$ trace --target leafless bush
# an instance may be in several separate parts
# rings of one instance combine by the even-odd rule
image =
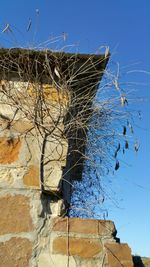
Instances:
[[[119,70],[119,64],[116,64],[116,68],[111,68],[110,66],[105,70],[103,79],[99,86],[97,93],[92,106],[93,112],[88,125],[87,143],[85,155],[86,155],[84,165],[83,177],[82,181],[78,181],[74,182],[72,201],[71,200],[70,216],[81,217],[106,218],[108,215],[108,211],[104,204],[105,200],[109,200],[118,206],[117,202],[113,197],[108,179],[111,180],[113,175],[121,166],[122,162],[122,157],[128,149],[134,150],[137,154],[140,145],[134,134],[134,121],[137,116],[141,117],[141,113],[136,110],[133,110],[132,105],[137,100],[133,97],[131,89],[129,90],[125,84],[121,85],[121,74]]]

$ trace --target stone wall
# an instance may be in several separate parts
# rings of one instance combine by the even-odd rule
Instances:
[[[0,93],[0,215],[0,267],[49,267],[53,266],[68,267],[102,266],[109,267],[133,267],[130,249],[126,244],[117,243],[115,238],[116,230],[113,223],[109,221],[87,220],[65,217],[67,209],[64,199],[70,199],[70,181],[73,181],[71,176],[79,176],[79,167],[67,177],[68,173],[68,168],[72,169],[77,160],[81,164],[78,152],[73,159],[73,153],[68,148],[71,142],[64,136],[64,118],[68,110],[68,104],[70,100],[70,96],[64,88],[57,88],[53,85],[34,81],[42,75],[47,61],[47,53],[43,55],[43,63],[39,62],[39,54],[33,53],[36,54],[36,59],[30,56],[28,51],[21,52],[1,51],[1,60],[4,65],[1,70]],[[91,63],[92,69],[96,70],[95,78],[92,77],[92,89],[94,82],[96,92],[97,80],[101,77],[107,61],[105,57],[97,57],[95,66]],[[89,80],[87,80],[84,93],[87,94],[86,102],[91,93],[89,89]],[[55,60],[58,65],[58,59],[54,56],[50,61],[55,71]],[[84,61],[79,63],[81,65],[86,62],[90,62],[88,57],[83,57]],[[73,148],[75,153],[79,143],[74,141]],[[40,76],[37,72],[37,64],[40,64]],[[62,188],[62,181],[67,179]],[[67,175],[63,176],[65,167]],[[14,54],[17,59],[17,62],[14,61]],[[63,64],[69,64],[67,59]],[[78,102],[78,111],[80,110],[80,106]],[[100,67],[97,66],[100,59]],[[89,67],[88,71],[85,75],[89,75]],[[71,54],[71,64],[73,59]],[[79,62],[83,58],[79,57]],[[80,77],[82,82],[85,80]],[[5,59],[3,53],[6,53]],[[47,79],[49,82],[49,75]],[[75,91],[75,84],[73,88]],[[85,147],[84,143],[83,152]]]
[[[53,221],[53,230],[51,236],[51,243],[50,247],[51,251],[51,255],[53,255],[53,261],[55,264],[55,266],[60,266],[64,267],[69,266],[73,267],[78,266],[84,267],[85,266],[91,267],[106,266],[118,267],[120,266],[129,267],[133,266],[131,251],[127,244],[121,244],[116,242],[116,230],[114,225],[112,221],[95,220],[91,220],[75,218],[55,218]]]
[[[57,126],[53,130],[52,134],[47,136],[46,141],[34,123],[34,117],[33,117],[35,105],[34,89],[42,85],[23,82],[2,80],[0,84],[0,140],[0,212],[1,216],[0,221],[0,266],[10,267],[20,266],[38,266],[37,260],[42,246],[43,238],[43,232],[49,235],[48,226],[54,216],[59,216],[64,212],[65,208],[61,194],[61,188],[62,168],[66,165],[67,145],[67,140],[60,136],[63,128],[62,120],[65,113],[66,103],[66,98],[64,93],[59,92],[52,86],[44,84],[42,86],[43,91],[46,96],[47,106],[51,112],[51,116],[45,119],[42,126],[48,124],[49,132],[54,126],[54,121],[58,121]],[[18,109],[13,101],[17,101],[19,98],[19,104],[22,108]],[[43,148],[43,142],[45,147]]]
[[[2,201],[9,201],[3,216],[9,215],[7,220],[4,216],[1,225],[1,232],[2,236],[1,240],[0,249],[1,260],[0,265],[2,267],[33,267],[31,266],[44,267],[58,266],[65,267],[77,267],[75,266],[84,267],[133,267],[133,263],[130,249],[127,244],[121,244],[116,241],[116,229],[112,221],[92,220],[88,220],[76,218],[67,218],[69,217],[62,218],[58,217],[52,218],[48,217],[43,222],[42,219],[35,222],[31,217],[29,213],[29,206],[28,199],[19,195],[16,198],[8,196]],[[19,216],[20,220],[16,220]],[[21,212],[21,206],[23,209]]]
[[[68,147],[68,143],[66,139],[61,136],[64,127],[63,123],[63,119],[66,113],[68,100],[66,94],[60,90],[59,93],[53,86],[46,84],[41,85],[39,84],[20,81],[11,81],[1,80],[0,87],[1,87],[0,94],[0,157],[0,165],[1,175],[9,177],[9,182],[7,178],[0,181],[3,188],[7,179],[6,187],[29,188],[27,187],[38,188],[43,187],[45,190],[58,192],[60,188],[60,181],[62,177],[62,169],[66,163],[66,158]],[[36,101],[39,101],[36,95],[41,90],[46,99],[43,105],[43,114],[45,111],[45,114],[40,116],[40,105],[36,105]],[[44,129],[48,132],[46,137],[44,137]],[[44,180],[42,180],[42,175],[44,176]],[[44,168],[41,170],[41,165]]]
[[[46,168],[55,168],[50,177],[48,186],[46,183],[46,191],[41,192],[40,165],[40,152],[39,143],[35,134],[26,135],[26,131],[31,127],[27,120],[14,120],[11,127],[6,127],[7,121],[5,117],[11,117],[11,113],[9,107],[3,109],[1,105],[0,113],[2,114],[0,124],[1,129],[0,138],[0,208],[1,215],[0,222],[0,267],[49,267],[53,266],[68,267],[95,267],[101,266],[108,267],[133,267],[131,252],[127,244],[123,244],[117,243],[115,238],[116,232],[114,224],[109,221],[87,220],[82,219],[65,217],[66,208],[62,198],[59,194],[59,186],[62,175],[61,170],[61,166],[65,165],[65,156],[67,153],[67,143],[64,147],[61,160],[57,158],[60,146],[51,142],[47,151],[53,151],[50,156],[54,159]],[[64,144],[64,140],[60,143]],[[60,169],[58,173],[58,165]],[[57,167],[56,169],[54,163]]]

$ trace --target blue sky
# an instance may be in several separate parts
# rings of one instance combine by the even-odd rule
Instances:
[[[52,1],[44,0],[40,1],[36,0],[4,0],[0,0],[0,30],[1,32],[8,22],[13,32],[11,35],[0,33],[0,46],[24,46],[35,47],[47,40],[51,36],[58,36],[65,32],[68,34],[68,44],[75,44],[74,50],[77,48],[79,52],[90,53],[95,53],[100,45],[105,45],[109,46],[112,54],[112,60],[118,61],[121,67],[128,65],[130,70],[145,70],[141,72],[130,73],[126,78],[126,82],[130,81],[137,83],[134,88],[138,90],[137,96],[141,98],[143,97],[145,101],[136,103],[138,109],[142,109],[142,120],[136,128],[136,134],[139,138],[141,144],[139,153],[137,157],[130,150],[124,160],[131,166],[128,166],[124,163],[114,179],[114,191],[116,191],[120,208],[117,208],[113,205],[109,207],[109,219],[114,220],[118,230],[118,237],[120,237],[122,242],[128,242],[134,253],[144,256],[150,256],[150,233],[149,229],[150,215],[150,155],[150,118],[150,74],[145,74],[144,71],[150,72],[150,56],[149,52],[150,42],[150,36],[149,32],[150,24],[150,0],[92,0],[58,0]],[[27,34],[26,30],[30,17],[32,21],[31,29]],[[36,9],[39,9],[39,16],[37,16]]]

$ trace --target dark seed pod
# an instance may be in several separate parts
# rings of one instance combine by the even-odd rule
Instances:
[[[114,156],[115,159],[117,156],[117,151],[116,149]]]
[[[115,170],[117,171],[119,169],[120,165],[118,160],[116,161]]]
[[[125,144],[125,149],[128,149],[129,147],[128,141],[126,139]]]
[[[118,146],[116,151],[118,152],[119,151],[121,146],[120,147],[120,143],[118,143]]]
[[[125,125],[123,128],[123,135],[126,135],[126,132],[127,130]]]

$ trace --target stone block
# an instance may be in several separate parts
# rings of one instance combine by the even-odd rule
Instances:
[[[53,253],[55,254],[59,254],[73,256],[78,256],[82,258],[91,258],[97,256],[101,251],[102,253],[102,245],[99,240],[94,240],[86,238],[87,239],[83,238],[63,237],[58,237],[53,240]]]
[[[21,120],[17,119],[19,120],[13,120],[12,125],[11,123],[11,128],[13,132],[24,134],[28,131],[32,131],[31,130],[34,126],[31,122],[26,119],[27,120],[23,119],[25,120],[19,119]]]
[[[80,266],[76,264],[76,261],[73,256],[72,258],[71,256],[69,257],[66,255],[53,254],[45,253],[41,253],[39,256],[38,263],[38,267],[50,267],[54,266],[59,267],[75,267]],[[90,265],[89,267],[91,267]]]
[[[31,165],[30,167],[29,165],[29,167],[23,178],[24,185],[31,187],[38,187],[38,188],[40,187],[40,183],[39,170],[38,166]]]
[[[13,195],[6,195],[0,197],[0,212],[1,216],[0,223],[0,235],[8,234],[12,233],[29,232],[33,230],[33,226],[31,217],[30,212],[30,200],[27,196],[19,195],[11,196]]]
[[[54,160],[53,162],[46,166],[44,170],[45,177],[44,178],[44,187],[46,190],[55,191],[53,192],[58,192],[60,190],[62,174],[62,169],[61,162],[56,161],[56,163]]]
[[[55,201],[50,203],[51,217],[63,216],[66,212],[66,209],[63,199],[59,199],[56,203]]]
[[[10,164],[18,160],[21,146],[21,140],[18,138],[10,138],[0,137],[0,164]]]
[[[29,267],[29,261],[31,257],[32,251],[32,244],[28,239],[24,238],[11,238],[11,239],[5,242],[0,243],[0,267]]]
[[[113,267],[133,267],[133,262],[130,248],[129,247],[127,244],[113,243],[113,242],[111,243],[105,243],[106,252],[107,256],[107,260],[108,266]]]
[[[47,138],[47,140],[45,148],[45,157],[47,162],[47,159],[51,161],[59,162],[64,166],[66,162],[66,158],[68,149],[68,144],[67,140],[61,137],[62,131],[63,133],[63,127],[64,127],[61,123],[60,125],[56,127],[56,129],[54,130],[52,135]],[[58,130],[57,127],[59,128]]]
[[[53,221],[53,231],[63,232],[67,232],[69,226],[69,232],[82,234],[97,235],[103,236],[107,235],[112,236],[110,235],[115,235],[116,231],[114,224],[112,221],[96,220],[90,219],[72,218],[64,217],[66,218],[55,218]]]
[[[21,167],[17,166],[17,168],[14,168],[14,166],[9,166],[9,169],[6,164],[5,168],[4,166],[0,166],[0,184],[1,188],[5,189],[12,188],[22,188],[22,183],[25,172],[26,174],[27,168],[25,167]]]

